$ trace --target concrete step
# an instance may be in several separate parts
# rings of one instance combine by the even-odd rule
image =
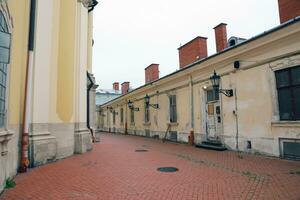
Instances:
[[[223,144],[216,142],[207,141],[203,141],[201,144],[197,144],[196,147],[201,148],[210,149],[212,150],[223,151],[227,150],[227,148],[223,146]]]

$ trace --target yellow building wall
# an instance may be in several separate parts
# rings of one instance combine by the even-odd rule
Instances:
[[[76,57],[75,50],[76,42],[75,44],[76,18],[76,9],[77,1],[69,0],[60,1],[60,15],[59,38],[59,47],[57,77],[57,106],[56,110],[59,117],[63,122],[71,122],[73,118],[74,112],[74,72]]]
[[[15,0],[9,0],[8,5],[11,15],[13,19],[12,42],[11,51],[11,59],[9,67],[10,72],[9,79],[9,99],[8,110],[9,116],[8,123],[13,125],[22,123],[23,111],[24,100],[25,80],[27,61],[28,37],[29,15],[29,0],[21,0],[23,1]]]

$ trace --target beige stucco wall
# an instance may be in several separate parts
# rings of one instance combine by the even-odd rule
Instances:
[[[102,106],[101,108],[106,116],[102,117],[104,122],[104,126],[103,130],[111,130],[115,127],[117,131],[124,133],[125,125],[121,125],[118,120],[121,116],[117,116],[116,124],[112,126],[112,114],[107,111],[107,107],[113,107],[120,113],[119,106],[125,102],[124,109],[128,100],[133,101],[135,106],[140,108],[140,112],[135,112],[135,124],[130,126],[130,112],[127,113],[129,134],[145,135],[145,129],[150,129],[152,135],[159,134],[162,138],[169,122],[169,108],[168,95],[172,94],[176,94],[177,100],[177,112],[178,124],[171,124],[171,131],[178,131],[178,140],[182,142],[187,142],[190,131],[194,129],[195,135],[195,142],[199,144],[205,137],[206,132],[205,95],[204,86],[211,87],[209,79],[215,69],[222,78],[222,88],[236,90],[237,97],[235,102],[235,97],[227,97],[221,94],[221,110],[222,128],[221,139],[228,148],[236,149],[237,141],[239,150],[247,151],[246,146],[248,139],[252,144],[252,152],[257,152],[276,156],[280,155],[279,143],[281,138],[285,138],[300,139],[300,133],[299,122],[280,122],[278,114],[277,92],[275,85],[274,71],[279,68],[291,67],[300,64],[300,22],[294,24],[278,30],[258,39],[214,57],[190,68],[186,69],[146,86],[132,92]],[[151,103],[159,103],[160,109],[156,110],[150,107],[150,124],[144,124],[144,113],[143,98],[146,94],[155,95],[151,99]],[[193,96],[194,126],[192,128],[191,106],[191,96]],[[240,60],[241,67],[238,71],[234,69],[233,64],[235,60]],[[192,80],[192,86],[188,85],[190,80]],[[189,92],[193,90],[193,95]],[[236,118],[238,122],[237,127]]]

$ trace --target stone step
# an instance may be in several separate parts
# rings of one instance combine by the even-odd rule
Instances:
[[[211,143],[211,141],[203,141],[201,144],[197,144],[196,147],[200,148],[211,149],[211,150],[224,151],[228,149],[225,147],[221,144],[221,145],[218,143]]]

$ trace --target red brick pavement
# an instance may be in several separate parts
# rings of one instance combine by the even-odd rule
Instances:
[[[219,152],[195,148],[187,145],[168,143],[163,143],[158,140],[132,136],[103,134],[101,143],[95,144],[93,151],[82,155],[77,155],[57,162],[33,169],[25,174],[19,174],[15,180],[17,184],[15,188],[6,190],[0,198],[2,200],[58,200],[62,199],[89,200],[165,200],[228,199],[300,199],[300,175],[292,174],[291,171],[300,169],[300,162],[282,160],[251,155],[244,155],[240,156],[236,153],[231,151]],[[179,172],[171,173],[158,172],[156,168],[164,166],[173,166],[179,168]],[[149,152],[135,152],[136,149],[147,149]]]

